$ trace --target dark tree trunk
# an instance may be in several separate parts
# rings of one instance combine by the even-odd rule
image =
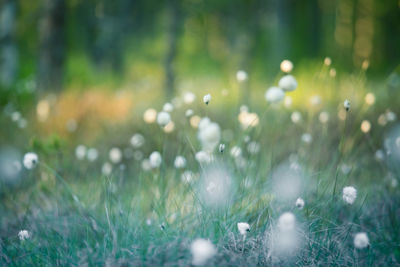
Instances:
[[[2,0],[0,3],[0,87],[8,88],[14,83],[17,75],[18,65],[18,51],[16,47],[14,36],[15,21],[16,13],[16,4],[15,0]]]
[[[65,57],[65,13],[66,9],[65,0],[44,0],[43,3],[42,17],[39,24],[39,38],[40,44],[38,74],[38,88],[46,90],[61,90],[62,86]]]
[[[168,0],[167,7],[168,14],[167,35],[167,48],[165,60],[165,86],[166,94],[167,98],[171,98],[174,92],[175,82],[175,77],[174,62],[176,57],[177,51],[178,40],[180,29],[181,21],[179,7],[179,0]]]

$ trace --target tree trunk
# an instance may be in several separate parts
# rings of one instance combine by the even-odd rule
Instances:
[[[39,38],[40,44],[38,74],[38,88],[46,90],[61,90],[62,86],[65,57],[65,11],[66,9],[65,0],[43,0],[43,6],[42,17],[39,23]]]
[[[177,51],[178,40],[181,21],[180,23],[179,0],[169,0],[167,4],[168,17],[167,40],[167,49],[165,61],[165,86],[166,94],[167,98],[171,98],[174,93],[175,79],[174,62],[176,57]]]
[[[15,0],[4,0],[0,2],[0,87],[9,88],[15,82],[17,74],[18,66],[18,50],[17,50],[14,38],[14,32],[16,12],[16,4]]]

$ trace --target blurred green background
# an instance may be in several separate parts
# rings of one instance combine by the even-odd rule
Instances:
[[[2,90],[11,88],[13,93],[2,94],[2,104],[21,86],[21,81],[33,81],[30,85],[38,91],[59,90],[66,88],[85,89],[89,86],[100,85],[110,88],[128,84],[133,88],[147,89],[162,88],[165,95],[172,96],[174,91],[187,85],[185,81],[205,78],[225,81],[240,68],[251,73],[251,80],[263,80],[276,76],[276,68],[283,59],[290,59],[298,67],[308,68],[311,63],[330,56],[338,70],[349,71],[360,67],[366,59],[369,63],[370,75],[386,75],[396,67],[400,58],[400,2],[396,0],[309,0],[305,1],[285,0],[163,0],[44,0],[32,1],[0,0],[0,73]]]

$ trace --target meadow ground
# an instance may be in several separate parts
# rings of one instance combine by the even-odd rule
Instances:
[[[136,98],[135,109],[124,108],[124,100],[112,105],[112,98],[91,97],[100,107],[96,109],[85,109],[83,97],[64,96],[44,98],[33,108],[21,112],[8,105],[1,114],[2,136],[8,138],[0,153],[1,178],[0,197],[0,265],[9,266],[97,265],[118,266],[178,266],[197,265],[218,266],[309,265],[336,266],[395,266],[400,264],[400,196],[398,182],[400,175],[400,126],[397,116],[400,111],[400,77],[395,73],[385,79],[374,82],[367,79],[364,69],[348,74],[337,75],[327,63],[311,74],[293,73],[299,86],[294,86],[293,80],[282,82],[283,72],[272,82],[246,97],[247,73],[238,73],[232,90],[221,89],[182,91],[169,104]],[[78,120],[67,119],[76,111],[87,110]],[[61,125],[62,130],[57,136],[48,134]],[[117,117],[118,123],[105,123]],[[266,92],[265,88],[279,86]],[[77,105],[67,106],[68,101]]]

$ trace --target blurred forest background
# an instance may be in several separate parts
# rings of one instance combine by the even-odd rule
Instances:
[[[240,69],[244,69],[257,78],[271,78],[277,73],[273,71],[283,59],[290,59],[297,65],[328,56],[334,60],[337,69],[348,70],[358,67],[367,59],[370,63],[369,73],[379,75],[393,70],[400,59],[400,0],[309,0],[305,1],[287,0],[161,0],[44,0],[32,1],[0,0],[0,80],[2,89],[22,90],[19,82],[29,80],[30,89],[55,91],[70,87],[79,88],[107,83],[112,86],[131,82],[133,87],[150,88],[155,84],[163,87],[169,97],[180,86],[182,81],[204,76],[211,78],[216,77],[223,79]],[[3,91],[2,104],[8,100]]]

